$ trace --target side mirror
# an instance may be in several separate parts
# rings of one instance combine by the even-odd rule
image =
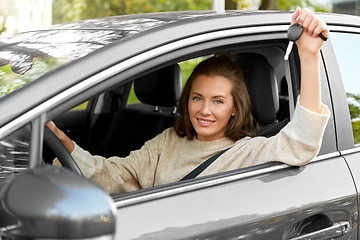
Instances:
[[[66,169],[48,165],[29,170],[16,176],[12,179],[1,189],[0,196],[0,239],[93,239],[112,240],[115,233],[116,221],[116,215],[112,198],[108,195],[94,183]]]

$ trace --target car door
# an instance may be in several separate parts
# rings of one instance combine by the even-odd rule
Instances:
[[[295,168],[269,164],[247,170],[224,174],[211,178],[200,179],[190,183],[154,189],[134,195],[120,196],[115,199],[118,210],[116,239],[293,239],[302,234],[314,234],[318,230],[325,230],[322,234],[330,238],[343,239],[356,239],[357,235],[356,226],[356,196],[351,177],[343,177],[348,175],[348,169],[342,159],[334,157],[323,161],[319,160],[301,168]],[[334,181],[340,185],[334,189]],[[345,189],[340,186],[350,186]],[[332,230],[331,226],[338,228]]]
[[[200,178],[181,183],[174,183],[124,194],[113,197],[117,208],[117,225],[115,239],[295,239],[299,236],[313,236],[318,234],[327,238],[357,239],[357,198],[355,186],[347,164],[337,150],[333,113],[326,130],[320,155],[304,167],[292,167],[279,163],[271,163]],[[244,52],[248,50],[258,52],[271,46],[281,50],[281,57],[287,45],[286,34],[288,21],[285,26],[274,26],[264,33],[264,27],[252,28],[250,36],[244,27],[238,31],[217,31],[212,34],[195,36],[166,44],[120,63],[118,67],[144,59],[142,56],[146,56],[148,60],[124,71],[117,75],[116,81],[125,80],[147,69],[221,51],[239,51]],[[299,69],[296,50],[289,60],[281,63],[289,83],[290,113],[294,111],[299,85]],[[324,62],[321,66],[322,95],[324,103],[333,108],[330,96]],[[102,84],[110,84],[116,78],[112,78]],[[139,44],[142,40],[138,39],[132,44]],[[152,41],[149,36],[142,41]],[[103,85],[99,84],[96,88],[101,89]],[[175,30],[168,29],[168,34]]]

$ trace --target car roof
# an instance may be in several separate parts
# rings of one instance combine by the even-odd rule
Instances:
[[[198,34],[202,34],[220,30],[237,28],[241,27],[266,26],[285,24],[290,24],[291,16],[291,12],[277,11],[231,11],[219,13],[212,11],[194,11],[190,12],[171,12],[139,14],[109,17],[96,19],[84,20],[76,22],[57,25],[48,28],[30,32],[35,33],[44,33],[53,31],[78,30],[88,31],[95,35],[97,31],[104,30],[110,30],[119,32],[119,37],[107,42],[104,46],[75,61],[70,64],[65,65],[43,76],[20,89],[13,92],[0,99],[0,111],[7,114],[0,114],[0,127],[8,122],[60,92],[78,83],[83,79],[124,60],[158,46],[174,41],[187,38]],[[355,22],[360,25],[360,18],[351,17],[331,14],[322,14],[322,18],[327,22],[347,24],[350,22]],[[87,71],[80,71],[85,68]]]

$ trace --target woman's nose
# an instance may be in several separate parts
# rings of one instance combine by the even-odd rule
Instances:
[[[200,113],[204,115],[211,115],[211,109],[208,103],[204,102],[202,105]]]

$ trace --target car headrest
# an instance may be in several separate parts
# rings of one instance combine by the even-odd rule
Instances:
[[[155,106],[166,107],[172,107],[176,106],[177,101],[180,96],[182,88],[182,79],[181,70],[178,64],[173,65],[169,66],[145,75],[134,80],[134,90],[137,97],[142,103],[144,103]]]
[[[264,56],[256,53],[240,53],[238,57],[239,64],[243,71],[244,76],[248,89],[249,94],[251,99],[253,111],[253,115],[260,125],[265,125],[276,121],[276,114],[279,109],[279,95],[277,82],[275,73],[272,67]]]

